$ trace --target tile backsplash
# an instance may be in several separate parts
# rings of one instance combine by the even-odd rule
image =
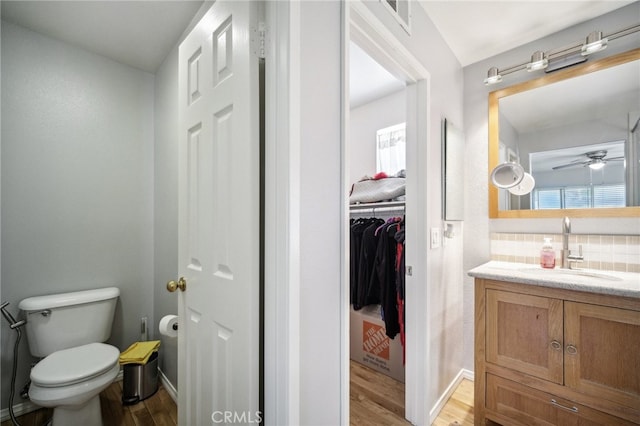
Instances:
[[[640,235],[601,235],[571,234],[569,238],[569,248],[573,254],[578,254],[580,245],[582,248],[583,262],[577,264],[578,268],[640,273]],[[503,233],[491,233],[491,260],[535,264],[539,264],[541,249],[545,238],[551,238],[552,244],[555,251],[557,267],[561,266],[562,234]]]

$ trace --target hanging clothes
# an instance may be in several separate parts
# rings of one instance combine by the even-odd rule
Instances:
[[[367,218],[351,219],[350,224],[350,299],[354,310],[361,310],[364,306],[381,304],[382,319],[385,325],[385,334],[392,339],[399,334],[403,349],[403,364],[404,360],[405,334],[404,329],[405,318],[404,307],[405,266],[404,261],[404,239],[405,225],[404,218],[393,217],[385,221],[378,218]]]
[[[381,303],[387,336],[393,339],[400,330],[398,320],[398,316],[396,290],[396,259],[397,243],[395,239],[395,235],[398,230],[400,218],[394,218],[392,222],[384,225],[379,231],[375,265],[377,277],[381,287]]]
[[[403,366],[405,362],[406,345],[405,347],[405,317],[404,312],[405,290],[405,258],[404,254],[405,228],[405,224],[403,220],[394,237],[397,243],[396,258],[396,290],[397,300],[398,318],[400,337],[403,350]]]
[[[376,218],[370,218],[366,219],[359,219],[352,221],[350,234],[351,234],[350,266],[351,266],[350,280],[351,290],[351,303],[356,311],[367,305],[380,303],[379,291],[375,289],[370,290],[370,287],[376,285],[372,281],[372,273],[374,269],[374,265],[377,243],[375,237],[375,230],[382,224],[384,224],[384,220]]]

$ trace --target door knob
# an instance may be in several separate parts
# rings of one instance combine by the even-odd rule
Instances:
[[[174,292],[178,289],[182,290],[180,291],[185,291],[186,289],[186,281],[184,277],[180,277],[180,278],[177,282],[173,280],[169,281],[166,286],[167,290],[170,292]]]

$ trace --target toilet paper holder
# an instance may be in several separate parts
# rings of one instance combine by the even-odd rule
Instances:
[[[179,326],[178,316],[174,315],[166,315],[159,321],[159,330],[161,334],[170,338],[176,338],[178,335],[177,331]]]

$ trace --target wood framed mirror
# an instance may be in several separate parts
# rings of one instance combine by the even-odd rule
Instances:
[[[494,91],[489,94],[489,173],[503,161],[517,161],[536,178],[536,189],[525,196],[513,196],[489,183],[489,218],[605,217],[627,217],[640,216],[640,76],[640,47],[599,60],[585,63],[551,73],[539,78]],[[612,89],[621,79],[614,72],[621,72],[629,82],[620,88]],[[586,175],[586,182],[576,183],[577,175]],[[616,128],[615,134],[604,134],[606,127]],[[596,105],[589,105],[586,98],[595,98]],[[599,170],[595,162],[607,163]],[[603,83],[594,79],[603,78]]]

